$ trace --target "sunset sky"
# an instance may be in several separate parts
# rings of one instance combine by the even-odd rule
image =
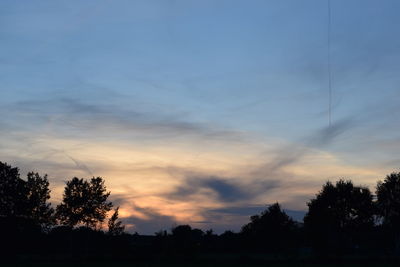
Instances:
[[[355,184],[369,186],[373,191],[377,180],[400,168],[400,34],[400,0],[331,0],[332,126],[328,119],[328,0],[177,1],[169,0],[27,1],[1,0],[0,8],[0,160],[19,167],[23,176],[31,170],[49,174],[52,192],[52,204],[60,203],[65,182],[75,176],[85,178],[100,176],[104,178],[114,204],[120,206],[120,215],[130,231],[147,234],[179,224],[187,224],[203,229],[213,228],[218,232],[229,229],[237,231],[253,215],[261,211],[269,204],[279,201],[287,212],[299,220],[307,208],[306,204],[327,180],[352,179]]]

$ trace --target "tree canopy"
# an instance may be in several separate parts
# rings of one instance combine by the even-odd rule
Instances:
[[[359,233],[374,225],[374,216],[375,212],[372,200],[372,194],[368,188],[359,186],[354,186],[350,180],[338,180],[335,185],[328,181],[323,187],[321,191],[307,204],[309,208],[308,212],[305,216],[304,221],[306,227],[310,233],[311,239],[321,245],[336,246],[355,246],[355,233]]]
[[[294,221],[283,211],[278,202],[271,205],[264,211],[259,215],[255,215],[250,217],[250,222],[242,227],[242,233],[249,233],[259,235],[269,235],[273,232],[277,232],[277,231],[281,232],[291,230],[294,226]]]
[[[66,186],[64,191],[62,203],[59,204],[56,209],[56,216],[61,223],[72,227],[79,224],[83,224],[88,227],[95,227],[99,224],[103,223],[107,214],[111,209],[113,205],[107,200],[110,194],[106,189],[104,181],[101,177],[93,178],[88,181],[75,177],[66,183]]]
[[[291,237],[295,235],[296,224],[281,208],[280,203],[274,203],[259,215],[250,216],[250,222],[242,227],[241,232],[251,240],[256,242],[250,245],[262,248],[273,249],[281,249],[285,247],[291,247],[292,243]],[[268,240],[268,242],[264,241]]]
[[[12,167],[6,163],[0,162],[0,216],[19,216],[23,215],[24,204],[26,204],[26,199],[24,193],[25,182],[20,178],[19,169],[15,167]]]
[[[384,224],[392,227],[400,225],[400,173],[392,173],[389,175],[387,175],[383,182],[379,181],[377,185],[376,196],[377,194],[377,205]]]
[[[54,210],[51,206],[51,204],[47,202],[50,198],[50,193],[49,184],[48,180],[47,175],[41,176],[38,173],[30,172],[27,175],[27,179],[25,189],[26,202],[25,208],[25,212],[29,218],[31,218],[37,223],[41,225],[48,226],[54,223],[54,219],[53,216]]]
[[[50,194],[49,183],[46,174],[42,177],[38,173],[30,172],[27,175],[27,180],[20,179],[19,168],[14,168],[7,164],[0,162],[0,215],[7,217],[17,217],[32,220],[35,224],[44,226],[52,224],[53,220],[53,214],[54,210],[51,208],[51,204],[47,202],[50,198]]]

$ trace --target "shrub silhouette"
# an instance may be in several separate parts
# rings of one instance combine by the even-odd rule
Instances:
[[[110,218],[108,222],[108,234],[114,236],[122,235],[124,232],[125,227],[119,219],[118,215],[119,207],[117,207],[114,211],[113,215]]]

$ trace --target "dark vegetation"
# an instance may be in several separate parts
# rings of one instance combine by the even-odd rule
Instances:
[[[127,233],[118,217],[118,207],[113,209],[113,204],[108,200],[110,193],[105,186],[104,180],[100,177],[87,180],[74,178],[67,182],[64,191],[62,202],[54,208],[48,202],[50,198],[49,182],[46,175],[30,172],[25,179],[21,178],[18,169],[0,161],[0,260],[9,264],[20,262],[40,263],[47,262],[73,262],[85,261],[106,263],[111,262],[134,262],[141,266],[144,262],[152,264],[182,262],[199,264],[204,263],[218,263],[221,267],[225,264],[244,266],[267,263],[282,267],[287,263],[296,262],[299,266],[329,261],[364,264],[364,263],[395,264],[400,257],[400,173],[393,173],[377,183],[375,195],[366,187],[356,186],[349,180],[340,180],[335,183],[328,182],[323,185],[321,191],[307,203],[309,209],[302,223],[292,220],[277,203],[270,205],[260,214],[251,216],[250,221],[237,233],[227,231],[217,236],[212,230],[203,231],[187,225],[179,225],[169,231],[161,230],[151,236]]]

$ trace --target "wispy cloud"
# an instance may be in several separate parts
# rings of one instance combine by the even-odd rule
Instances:
[[[350,119],[343,120],[337,121],[330,126],[323,128],[308,136],[296,143],[293,142],[282,146],[277,149],[274,154],[275,155],[271,160],[267,162],[260,168],[255,170],[253,174],[264,173],[271,174],[275,174],[283,169],[283,168],[300,161],[304,158],[307,154],[315,152],[315,150],[322,149],[328,146],[338,137],[346,131],[350,129],[354,126],[354,122]]]
[[[14,118],[20,122],[25,121],[31,123],[41,124],[60,134],[90,135],[95,138],[99,137],[112,135],[133,136],[140,135],[143,139],[152,138],[172,138],[189,137],[202,139],[225,140],[239,141],[245,137],[241,132],[208,123],[187,121],[181,115],[170,111],[158,112],[141,110],[109,104],[92,104],[69,98],[59,98],[61,99],[38,100],[34,100],[19,102],[14,104],[8,105],[7,109],[19,107],[17,111],[13,114]]]

